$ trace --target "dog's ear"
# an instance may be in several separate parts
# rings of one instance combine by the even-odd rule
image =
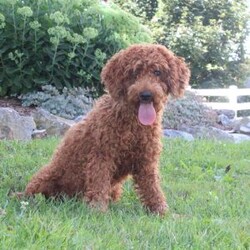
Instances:
[[[167,80],[168,89],[168,93],[177,98],[183,96],[185,90],[189,83],[190,75],[190,71],[188,67],[183,58],[175,56],[174,55],[174,60],[171,60],[171,63],[168,64],[169,70],[169,74],[170,74]]]
[[[122,96],[123,96],[125,89],[124,81],[125,77],[125,69],[126,65],[124,63],[123,54],[124,50],[122,50],[116,54],[112,57],[111,57],[103,68],[101,74],[101,82],[105,85],[106,89],[109,93],[113,99],[117,100]]]

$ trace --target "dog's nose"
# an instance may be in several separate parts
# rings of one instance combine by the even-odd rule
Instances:
[[[145,102],[149,102],[152,101],[152,97],[153,97],[152,93],[149,91],[144,91],[140,93],[139,96],[140,100]]]

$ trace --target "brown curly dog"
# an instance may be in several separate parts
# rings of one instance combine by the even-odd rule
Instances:
[[[123,182],[130,174],[135,184],[135,188],[144,206],[150,211],[162,215],[167,211],[167,204],[159,182],[158,164],[162,146],[161,141],[162,132],[161,127],[162,113],[169,94],[175,97],[181,96],[189,80],[190,72],[183,60],[177,57],[170,51],[163,46],[159,45],[145,44],[147,45],[134,45],[114,55],[107,63],[101,72],[101,79],[109,93],[100,98],[93,109],[83,121],[76,124],[68,131],[49,164],[41,169],[31,180],[26,187],[25,194],[29,196],[38,193],[42,193],[47,197],[65,194],[71,197],[76,196],[84,200],[92,207],[105,211],[110,200],[117,201],[121,195]]]

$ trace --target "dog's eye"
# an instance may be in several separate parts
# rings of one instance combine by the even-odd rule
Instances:
[[[132,72],[132,76],[133,78],[137,78],[139,74],[139,70],[138,69]]]
[[[155,70],[154,73],[155,76],[160,76],[161,75],[161,71],[159,70]]]

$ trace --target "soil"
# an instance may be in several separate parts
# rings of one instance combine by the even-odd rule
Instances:
[[[36,107],[23,107],[21,103],[21,101],[16,98],[1,98],[0,96],[0,108],[2,107],[7,108],[11,108],[17,111],[20,115],[25,116],[29,116],[31,113],[35,108]]]

